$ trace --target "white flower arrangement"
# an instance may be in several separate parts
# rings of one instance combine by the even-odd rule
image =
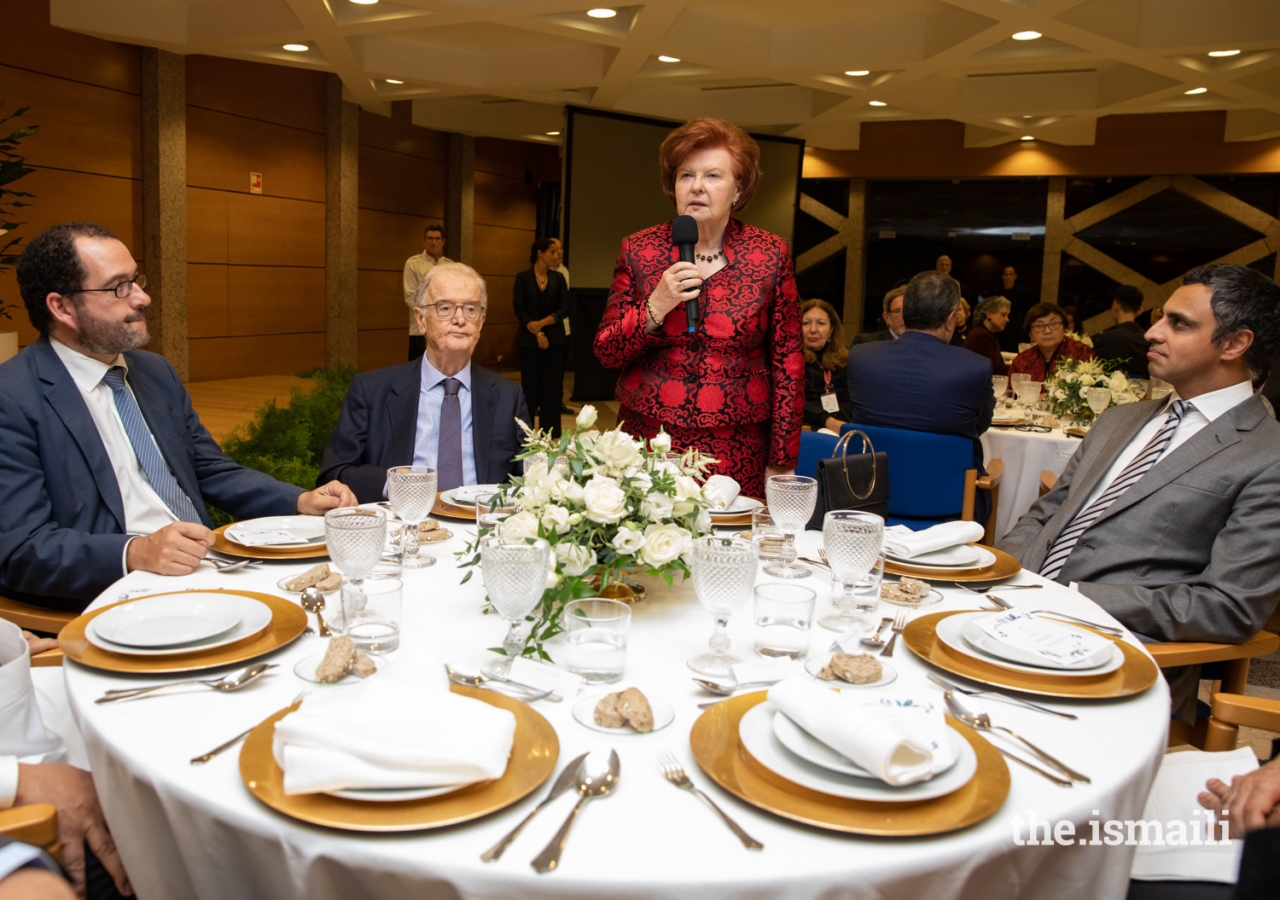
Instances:
[[[660,576],[670,584],[676,572],[687,577],[693,537],[711,530],[709,507],[701,483],[716,460],[692,448],[679,456],[671,455],[671,436],[661,433],[646,444],[618,428],[602,433],[594,429],[597,411],[588,404],[579,412],[574,427],[557,439],[518,420],[526,435],[524,450],[516,459],[527,460],[524,476],[513,476],[502,492],[518,501],[520,511],[501,521],[496,528],[505,537],[547,539],[554,552],[554,570],[538,607],[529,616],[533,623],[523,653],[550,659],[542,645],[561,631],[563,606],[571,600],[598,595],[602,589],[635,571]],[[478,543],[464,549],[462,566],[469,567],[479,563]]]
[[[1117,362],[1097,359],[1086,361],[1068,359],[1059,362],[1052,377],[1046,381],[1045,388],[1051,411],[1060,419],[1086,423],[1094,418],[1094,413],[1088,403],[1088,389],[1092,387],[1105,388],[1111,391],[1110,407],[1139,401],[1141,397],[1136,391],[1124,373],[1116,370]]]

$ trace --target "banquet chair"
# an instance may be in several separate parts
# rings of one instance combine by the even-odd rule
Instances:
[[[797,475],[811,477],[815,477],[819,460],[832,457],[839,440],[837,436],[811,431],[801,431],[798,462],[795,471]]]
[[[1041,470],[1040,475],[1040,483],[1037,496],[1042,497],[1051,491],[1056,483],[1058,475],[1051,470]]]
[[[38,846],[60,861],[60,846],[58,838],[58,818],[56,808],[50,804],[30,804],[0,811],[0,836]]]
[[[56,635],[77,616],[73,612],[48,609],[0,597],[0,619],[11,622],[19,627],[33,632]],[[59,648],[31,656],[32,666],[53,666],[62,664],[63,654]]]
[[[889,525],[903,524],[915,531],[948,521],[974,519],[976,492],[979,488],[991,490],[991,513],[985,525],[984,544],[994,544],[999,485],[1003,471],[1003,462],[999,459],[987,461],[988,474],[982,476],[973,466],[973,443],[970,438],[851,423],[842,426],[841,435],[855,429],[866,433],[877,451],[887,452],[890,463]]]

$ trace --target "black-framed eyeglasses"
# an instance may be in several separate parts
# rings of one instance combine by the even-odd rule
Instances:
[[[1064,328],[1064,323],[1060,321],[1045,323],[1036,323],[1032,325],[1029,330],[1034,333],[1048,333]]]
[[[128,298],[131,294],[135,283],[140,288],[145,290],[147,279],[145,274],[139,274],[112,287],[95,289],[79,289],[69,293],[100,292],[113,292],[117,298],[123,299]]]
[[[473,321],[479,318],[485,311],[484,307],[475,303],[459,304],[451,302],[440,302],[433,304],[425,304],[423,308],[433,309],[438,318],[445,320],[452,319],[460,308],[465,319]]]

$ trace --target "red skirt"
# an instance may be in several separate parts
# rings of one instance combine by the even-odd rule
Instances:
[[[740,425],[720,428],[685,428],[656,420],[624,405],[619,408],[618,416],[620,428],[638,438],[651,439],[662,429],[671,437],[674,451],[680,452],[693,447],[720,461],[707,473],[726,475],[738,481],[744,496],[764,498],[764,476],[770,436],[769,423],[745,423]]]

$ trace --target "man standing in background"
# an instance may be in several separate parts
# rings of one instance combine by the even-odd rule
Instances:
[[[453,261],[443,256],[444,238],[442,226],[433,224],[426,227],[423,237],[423,252],[410,257],[405,263],[403,275],[404,301],[410,312],[408,360],[421,359],[425,350],[425,342],[413,313],[418,287],[426,273],[437,263]]]
[[[1017,352],[1019,343],[1029,341],[1022,323],[1026,313],[1032,305],[1026,294],[1017,284],[1019,277],[1016,269],[1012,264],[1004,267],[1001,274],[1001,290],[994,292],[1005,297],[1010,303],[1009,325],[997,336],[1002,351]]]

